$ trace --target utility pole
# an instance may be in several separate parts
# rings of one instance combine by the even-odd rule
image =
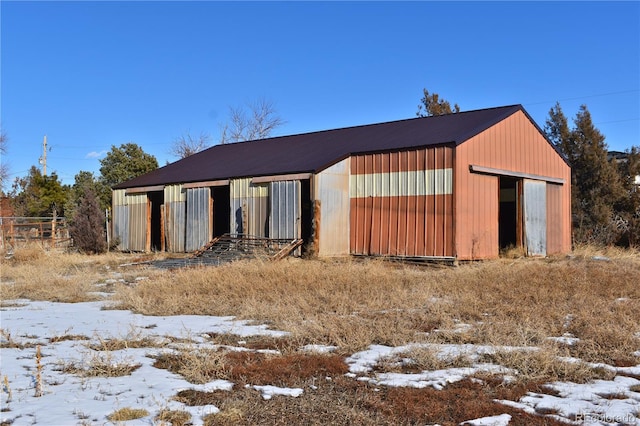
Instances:
[[[43,155],[40,157],[39,162],[43,167],[43,176],[47,176],[47,168],[46,164],[47,158],[46,160],[47,150],[47,137],[45,134],[43,142]]]

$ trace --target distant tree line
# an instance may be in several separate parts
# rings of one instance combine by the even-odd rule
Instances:
[[[100,176],[95,176],[92,172],[80,171],[75,177],[73,185],[63,185],[55,171],[45,176],[36,166],[32,166],[26,176],[15,179],[8,194],[12,201],[15,216],[24,217],[51,217],[54,213],[58,216],[67,218],[70,233],[76,247],[85,253],[100,253],[106,250],[105,226],[106,214],[111,208],[111,187],[129,180],[158,168],[158,160],[152,155],[145,153],[139,145],[131,142],[112,148],[100,162]],[[229,107],[229,120],[222,128],[219,143],[228,143],[267,138],[275,128],[283,124],[284,120],[278,115],[272,102],[264,99],[260,99],[246,107]],[[170,148],[171,154],[182,159],[208,148],[211,140],[210,136],[204,132],[195,137],[187,133],[175,139]],[[4,185],[8,177],[8,169],[5,163],[0,162],[0,184]],[[0,134],[0,156],[7,151],[7,137],[3,130]]]
[[[632,246],[640,246],[640,189],[635,183],[635,177],[640,175],[640,146],[634,146],[627,150],[623,159],[609,157],[605,138],[594,125],[586,105],[581,106],[571,127],[558,102],[550,111],[543,130],[547,137],[572,168],[571,176],[573,236],[574,243]],[[100,162],[100,175],[96,177],[92,172],[81,171],[77,174],[73,185],[63,185],[55,172],[45,176],[34,165],[25,177],[15,179],[8,195],[13,201],[15,216],[36,217],[51,216],[54,208],[58,216],[66,216],[69,222],[71,236],[79,249],[88,253],[99,253],[107,249],[104,236],[105,214],[111,207],[111,187],[158,168],[158,162],[154,156],[146,153],[137,144],[130,142],[112,148]],[[268,137],[274,128],[284,123],[269,101],[260,101],[250,106],[250,116],[239,108],[231,109],[231,121],[223,128],[220,143],[227,143]],[[422,117],[460,112],[459,107],[424,89],[416,115]],[[198,138],[187,134],[175,140],[172,147],[174,155],[184,158],[208,147],[209,135],[202,133]],[[0,154],[6,153],[7,137],[3,131],[0,136]],[[8,176],[6,166],[0,169],[3,184]]]
[[[572,128],[559,103],[550,109],[544,130],[548,138],[564,157],[573,170],[571,176],[573,237],[574,243],[585,243],[605,245],[638,246],[640,242],[640,190],[634,179],[640,175],[640,146],[631,146],[622,158],[610,156],[604,135],[596,128],[586,105],[581,106],[574,119]]]

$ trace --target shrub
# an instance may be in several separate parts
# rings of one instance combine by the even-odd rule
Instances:
[[[106,241],[104,231],[104,217],[97,198],[95,192],[86,185],[84,188],[84,194],[77,209],[75,210],[70,227],[70,233],[77,248],[84,252],[96,254],[106,252]]]

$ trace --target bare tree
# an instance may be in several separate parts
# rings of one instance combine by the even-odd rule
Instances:
[[[188,132],[173,140],[170,150],[170,154],[181,159],[188,157],[209,147],[210,145],[211,138],[209,134],[202,132],[199,136],[195,137]]]
[[[261,98],[255,102],[247,105],[248,110],[242,107],[229,107],[229,122],[224,125],[221,132],[220,144],[252,140],[263,139],[269,137],[274,129],[286,123],[278,114],[274,105],[271,101]]]
[[[4,130],[2,129],[0,132],[0,193],[3,193],[3,188],[8,178],[9,174],[9,168],[7,164],[3,158],[7,152],[8,139]]]

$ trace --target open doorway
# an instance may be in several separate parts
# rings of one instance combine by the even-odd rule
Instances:
[[[164,191],[154,191],[148,193],[148,198],[150,205],[150,218],[149,222],[150,248],[151,251],[164,251],[164,232],[163,215]]]
[[[521,185],[518,179],[506,176],[499,176],[499,246],[500,251],[511,248],[521,247],[522,241],[520,233],[521,227],[521,215],[519,205],[519,189]]]
[[[301,238],[303,241],[302,252],[303,256],[307,254],[312,250],[311,241],[313,234],[313,203],[311,197],[310,179],[305,179],[300,181],[301,185]]]
[[[212,234],[214,238],[230,232],[230,215],[231,211],[230,202],[230,188],[229,184],[224,186],[219,186],[211,187],[211,195],[213,206],[211,210],[213,216],[212,220],[213,226],[213,232]]]

